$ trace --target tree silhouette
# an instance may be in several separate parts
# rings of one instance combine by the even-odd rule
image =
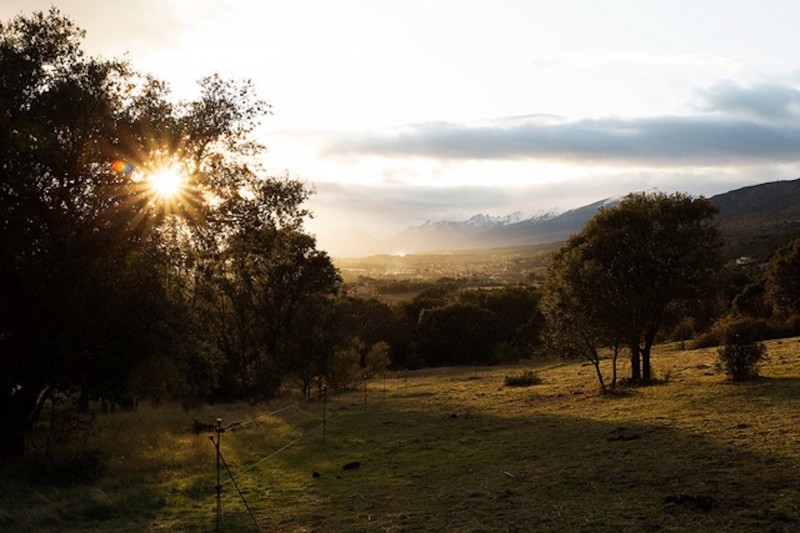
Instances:
[[[641,193],[629,195],[615,207],[602,209],[580,233],[572,237],[555,258],[548,275],[545,312],[550,320],[550,325],[565,338],[582,338],[583,345],[600,346],[627,346],[631,352],[632,381],[651,380],[650,350],[661,328],[697,311],[716,290],[716,277],[721,265],[721,236],[711,221],[716,208],[705,198],[694,199],[685,194]]]
[[[263,149],[252,133],[270,106],[256,97],[251,83],[227,81],[214,74],[200,81],[200,96],[193,101],[173,103],[165,83],[134,72],[127,63],[86,56],[79,46],[84,33],[55,8],[0,25],[0,351],[0,449],[21,452],[26,436],[53,391],[79,390],[84,402],[95,396],[122,403],[130,387],[131,373],[138,368],[159,368],[153,361],[168,356],[188,371],[183,377],[206,391],[223,381],[221,367],[230,373],[253,372],[264,382],[268,369],[279,366],[281,339],[291,333],[294,306],[314,293],[328,294],[336,290],[339,278],[326,254],[317,250],[315,240],[303,232],[307,191],[296,179],[266,177],[256,157]],[[160,197],[147,181],[161,166],[177,169],[184,175],[185,186],[172,198]]]

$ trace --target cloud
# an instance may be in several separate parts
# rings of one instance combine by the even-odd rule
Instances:
[[[789,85],[763,84],[745,87],[732,83],[723,83],[701,93],[702,105],[697,114],[630,118],[609,117],[566,122],[554,116],[536,115],[507,118],[468,124],[449,122],[428,122],[374,132],[342,134],[332,138],[322,152],[325,157],[411,157],[446,160],[543,160],[585,165],[596,164],[629,165],[656,167],[694,166],[699,167],[798,161],[800,149],[800,92]]]
[[[395,231],[413,221],[467,218],[477,212],[486,210],[504,212],[514,195],[512,191],[496,187],[478,187],[462,186],[435,188],[402,184],[383,184],[375,186],[325,182],[316,184],[316,193],[311,202],[314,211],[327,211],[331,209],[347,214],[348,218],[380,219],[391,222],[395,227],[387,228]]]
[[[608,118],[557,124],[528,123],[507,127],[457,124],[444,122],[418,124],[390,131],[340,137],[325,148],[324,156],[350,156],[415,157],[445,159],[501,160],[508,159],[529,159],[558,160],[589,164],[598,162],[640,164],[659,166],[686,165],[719,165],[774,161],[795,161],[800,153],[800,127],[795,125],[773,125],[738,117],[702,115],[628,119]]]
[[[727,112],[748,115],[755,118],[774,120],[781,120],[788,119],[797,120],[800,116],[800,91],[792,87],[775,84],[759,84],[749,87],[743,87],[731,81],[719,84],[703,93],[706,103],[705,110]]]

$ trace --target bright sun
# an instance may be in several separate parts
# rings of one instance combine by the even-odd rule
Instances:
[[[147,180],[149,186],[155,195],[163,199],[171,199],[180,194],[186,184],[186,177],[174,166],[158,170],[148,175]]]

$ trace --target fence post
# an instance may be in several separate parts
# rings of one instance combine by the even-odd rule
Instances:
[[[327,412],[326,408],[327,400],[327,389],[325,386],[322,391],[323,401],[323,413],[322,436],[322,444],[325,444],[326,438],[326,430]]]
[[[216,475],[217,479],[216,484],[216,532],[220,531],[222,509],[221,511],[221,491],[222,487],[220,474],[221,460],[221,452],[220,448],[221,442],[221,435],[225,429],[222,426],[222,418],[216,418],[216,425],[214,429],[216,434],[215,448],[216,450]]]

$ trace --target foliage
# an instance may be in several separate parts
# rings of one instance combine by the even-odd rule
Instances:
[[[459,295],[462,303],[473,304],[493,312],[497,317],[498,331],[499,337],[516,349],[519,355],[517,359],[524,355],[529,357],[541,343],[541,338],[544,325],[544,319],[539,308],[540,293],[535,287],[512,286],[489,290],[485,289],[464,291]],[[503,362],[513,362],[507,356]]]
[[[415,296],[411,302],[405,306],[405,312],[410,322],[414,324],[418,324],[424,311],[443,307],[455,303],[457,296],[455,289],[444,285],[439,285],[425,289]]]
[[[335,392],[340,392],[352,390],[358,386],[364,378],[364,370],[360,364],[361,354],[363,348],[363,344],[359,339],[354,339],[349,346],[337,349],[328,365],[326,373],[326,381],[329,387]]]
[[[613,291],[614,287],[604,278],[605,272],[594,263],[582,260],[580,246],[572,240],[556,254],[544,282],[541,308],[547,322],[545,341],[550,352],[565,357],[585,357],[593,364],[602,392],[607,389],[600,365],[600,349],[607,345],[620,346],[625,335],[620,322],[611,320],[616,317],[615,310],[616,295]]]
[[[765,345],[760,342],[748,344],[735,343],[726,343],[725,346],[719,349],[719,362],[721,370],[733,381],[741,382],[750,380],[754,378],[758,377],[759,366],[767,356],[767,351]]]
[[[366,346],[371,346],[377,343],[387,343],[389,347],[388,356],[394,364],[404,364],[412,340],[413,330],[416,324],[411,324],[402,306],[391,306],[374,298],[366,299],[350,297],[341,300],[339,305],[343,323],[342,327],[353,336],[362,339]]]
[[[388,343],[381,341],[371,346],[365,357],[364,371],[367,378],[383,375],[391,364],[391,360],[389,357],[390,347]]]
[[[762,341],[771,333],[766,321],[758,319],[729,317],[727,320],[721,321],[716,326],[720,340],[724,345],[718,351],[718,367],[733,381],[746,381],[757,377],[759,366],[767,356],[767,350]]]
[[[281,377],[292,364],[286,346],[299,344],[291,338],[296,335],[303,336],[304,321],[311,318],[304,306],[308,300],[336,292],[338,285],[338,275],[324,252],[315,251],[314,239],[293,229],[287,230],[267,226],[252,228],[248,227],[233,236],[221,259],[209,263],[201,281],[202,309],[226,362],[221,375],[220,394],[226,397],[268,398],[278,389]]]
[[[800,239],[796,239],[777,251],[768,264],[766,275],[766,291],[768,299],[772,304],[777,315],[783,317],[794,315],[800,315]]]
[[[734,298],[732,302],[732,312],[738,316],[747,316],[763,318],[769,318],[772,314],[765,287],[762,281],[746,284],[742,289]]]
[[[265,397],[275,391],[291,356],[285,349],[300,332],[307,302],[337,292],[340,280],[328,257],[303,230],[308,189],[297,180],[264,176],[257,157],[264,148],[251,135],[270,106],[256,97],[251,84],[209,76],[199,82],[200,95],[193,101],[173,102],[164,83],[133,71],[127,63],[85,56],[79,45],[84,33],[54,8],[48,12],[19,17],[0,27],[0,164],[0,344],[0,424],[6,429],[0,438],[0,448],[21,451],[26,435],[55,390],[80,389],[82,409],[94,398],[119,403],[129,401],[132,375],[139,373],[138,392],[215,397]],[[159,198],[147,185],[146,176],[164,166],[178,168],[186,177],[185,189],[173,199]],[[158,375],[156,368],[181,370]]]
[[[787,336],[794,333],[791,324],[782,324],[764,319],[745,316],[726,315],[721,317],[702,335],[697,338],[693,344],[693,348],[702,348],[732,343],[748,343]],[[747,340],[751,342],[743,342]]]
[[[497,362],[510,362],[532,355],[541,342],[544,320],[538,306],[540,294],[534,287],[514,286],[491,288],[458,287],[447,279],[442,279],[437,284],[422,291],[403,307],[406,320],[403,324],[395,323],[398,333],[391,344],[393,361],[409,368],[427,365],[434,366],[453,364],[493,364]],[[415,345],[409,340],[413,332]]]
[[[581,354],[594,363],[602,387],[598,353],[599,348],[628,346],[631,353],[631,377],[634,382],[651,380],[650,352],[658,333],[664,326],[674,324],[686,316],[704,311],[716,288],[715,282],[720,263],[721,237],[710,221],[716,209],[706,198],[694,199],[684,194],[643,193],[629,195],[615,207],[603,209],[555,255],[544,285],[543,311],[548,320],[550,342],[565,352]]]
[[[504,385],[510,387],[526,387],[540,384],[542,381],[540,376],[535,372],[531,370],[525,370],[517,373],[508,374],[504,376]]]
[[[491,311],[471,304],[451,304],[446,306],[423,310],[419,319],[418,334],[418,351],[429,366],[468,364],[491,364],[495,346],[500,340],[497,315]]]

